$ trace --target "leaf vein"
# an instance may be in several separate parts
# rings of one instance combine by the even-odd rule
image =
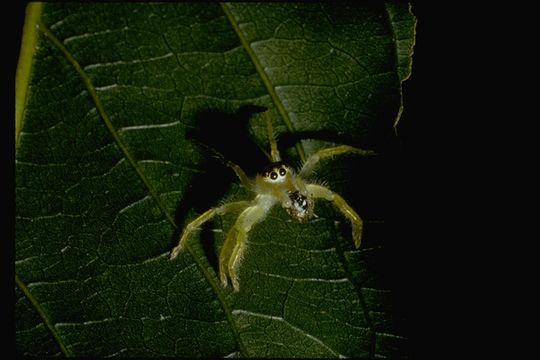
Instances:
[[[345,250],[341,244],[336,233],[336,227],[332,226],[329,226],[333,238],[336,245],[336,252],[338,256],[341,267],[350,281],[352,285],[355,289],[360,303],[360,307],[364,316],[370,335],[370,350],[369,348],[370,357],[373,357],[376,351],[376,340],[375,327],[370,315],[366,300],[362,291],[362,287],[359,279],[358,282],[353,280],[354,278],[348,265],[347,260],[345,256]],[[360,248],[355,251],[359,252]],[[330,219],[327,215],[326,219]]]
[[[227,3],[221,3],[221,6],[225,14],[243,46],[254,65],[276,107],[290,133],[294,133],[295,130],[291,120],[284,106],[268,76],[264,70],[261,63],[242,32],[239,25],[235,19]],[[301,160],[305,162],[305,152],[301,143],[297,142],[295,146]]]
[[[86,74],[77,61],[68,50],[44,24],[40,24],[39,28],[50,41],[60,50],[75,69],[89,92],[103,121],[124,155],[130,163],[138,175],[145,185],[152,197],[156,201],[162,212],[169,220],[170,223],[176,228],[174,220],[168,212],[147,178],[138,165],[134,158],[129,151],[127,146],[120,137],[117,130],[114,127],[101,101],[96,92],[95,88],[87,74]]]
[[[327,345],[321,340],[316,337],[297,327],[293,325],[283,318],[281,317],[258,313],[240,309],[233,310],[233,315],[244,315],[263,318],[275,321],[278,321],[283,323],[295,331],[317,343],[329,351],[335,356],[344,357],[344,355],[340,354],[331,348]]]
[[[95,103],[97,109],[105,123],[106,126],[122,151],[123,154],[128,160],[145,185],[152,197],[157,203],[166,218],[173,228],[177,228],[175,221],[169,213],[146,177],[124,143],[116,129],[114,127],[98,96],[94,86],[88,76],[84,71],[76,60],[67,49],[43,23],[39,23],[39,28],[43,33],[64,55],[68,61],[75,69],[81,78]],[[185,247],[202,273],[216,294],[223,308],[230,326],[241,352],[245,352],[229,307],[217,281],[211,275],[208,270],[195,253],[189,244]]]
[[[163,128],[172,127],[180,124],[180,121],[174,121],[174,122],[158,124],[153,124],[143,125],[131,126],[123,127],[118,130],[119,132],[123,132],[137,130],[143,130],[159,128]]]
[[[66,44],[72,41],[89,38],[90,37],[99,36],[116,32],[129,30],[127,26],[124,27],[119,29],[107,29],[102,31],[98,31],[93,33],[86,33],[69,37],[63,40],[63,43]],[[53,29],[59,25],[59,21],[51,26],[51,29]]]
[[[41,305],[37,300],[30,292],[28,288],[20,278],[15,274],[15,282],[16,284],[26,297],[32,304],[51,334],[58,344],[63,354],[68,357],[72,354],[68,351],[62,339],[59,334],[57,329],[48,316]]]
[[[269,273],[264,272],[256,270],[253,270],[253,273],[257,273],[263,275],[276,278],[283,279],[295,282],[315,282],[334,283],[338,283],[349,282],[351,281],[347,278],[334,279],[314,278],[298,278],[275,274]]]
[[[100,63],[88,65],[83,68],[86,71],[91,70],[96,68],[113,66],[126,65],[130,65],[144,63],[148,63],[165,59],[174,56],[173,52],[166,53],[168,54],[148,58],[146,59],[136,59],[128,61],[122,60],[116,61],[114,62]]]

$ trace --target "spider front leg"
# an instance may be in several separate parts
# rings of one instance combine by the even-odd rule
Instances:
[[[229,231],[219,256],[219,265],[220,279],[223,287],[226,287],[228,283],[228,278],[230,278],[234,291],[239,291],[239,284],[237,272],[242,259],[248,234],[252,227],[263,220],[276,200],[267,195],[258,195],[252,206],[247,207],[238,217],[234,225]]]
[[[337,208],[351,223],[352,231],[352,235],[356,248],[359,248],[361,243],[363,224],[363,222],[361,218],[347,202],[338,194],[333,192],[327,188],[323,186],[314,184],[308,184],[306,188],[309,194],[314,198],[322,198],[332,202]]]
[[[252,189],[253,185],[253,183],[245,173],[242,168],[238,165],[230,161],[226,161],[226,165],[233,169],[233,170],[241,182],[241,183],[244,187],[248,189]]]
[[[230,203],[214,208],[208,210],[192,221],[186,226],[183,232],[178,244],[171,252],[170,258],[171,260],[177,257],[180,252],[185,246],[192,232],[197,229],[203,224],[207,221],[211,219],[216,215],[223,215],[228,212],[234,209],[243,208],[247,207],[251,203],[248,201],[239,201]]]
[[[375,155],[375,152],[371,150],[365,150],[346,145],[342,145],[333,147],[320,150],[315,153],[309,157],[303,165],[298,175],[304,179],[311,174],[316,166],[320,160],[330,157],[350,152],[365,156],[370,155]]]

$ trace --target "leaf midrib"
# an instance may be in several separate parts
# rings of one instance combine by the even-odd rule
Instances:
[[[32,294],[24,282],[15,274],[15,282],[17,286],[34,307],[36,311],[43,321],[45,325],[51,334],[58,344],[63,354],[67,357],[72,355],[65,345],[63,341],[56,328],[47,315],[45,311],[41,305],[37,300]]]
[[[247,53],[269,94],[289,132],[294,133],[295,131],[294,126],[281,100],[277,94],[273,85],[263,68],[257,56],[249,44],[245,36],[242,32],[231,11],[228,7],[227,3],[220,3],[222,9],[238,37],[241,44]],[[304,149],[301,142],[296,142],[295,147],[302,162],[305,162],[306,158]]]
[[[173,228],[177,229],[177,225],[159,198],[142,170],[138,165],[136,161],[114,127],[102,103],[90,78],[63,44],[39,19],[37,23],[37,27],[52,43],[56,47],[61,51],[70,64],[74,67],[92,98],[97,109],[106,126],[125,157],[132,166],[145,185],[149,193]],[[221,304],[238,346],[240,353],[246,354],[246,351],[233,318],[232,311],[226,301],[221,289],[189,244],[187,244],[186,248],[202,273],[216,294]],[[70,355],[67,350],[63,342],[51,321],[47,316],[39,303],[31,294],[22,281],[20,282],[16,274],[17,284],[29,299],[38,312],[55,339],[66,356]]]
[[[293,132],[295,131],[291,121],[281,101],[277,95],[272,85],[270,80],[264,70],[255,53],[250,47],[248,42],[234,18],[226,3],[220,3],[220,4],[228,19],[253,63],[281,116],[289,131]],[[336,243],[337,251],[343,271],[346,273],[348,279],[356,290],[366,322],[370,331],[371,345],[370,350],[370,358],[375,354],[376,339],[375,336],[375,328],[367,307],[367,305],[361,290],[361,285],[355,282],[346,261],[343,248],[339,245],[339,241],[335,232],[335,228],[330,223],[328,226],[331,230],[334,242]],[[305,162],[305,153],[301,144],[298,141],[295,145],[302,162]],[[399,114],[396,120],[396,126],[399,119]]]
[[[129,162],[142,180],[151,196],[156,202],[168,221],[176,228],[176,224],[171,216],[167,211],[163,203],[160,201],[158,196],[134,158],[129,151],[127,145],[123,142],[118,133],[112,124],[109,116],[105,110],[103,105],[89,77],[76,60],[58,38],[41,22],[39,24],[39,30],[61,51],[68,61],[75,69],[81,78],[86,88],[90,94],[95,104],[97,110],[124,156]]]
[[[371,358],[375,355],[376,345],[376,333],[373,321],[370,314],[367,304],[362,292],[362,283],[355,281],[351,271],[348,265],[348,262],[345,255],[345,250],[339,240],[336,227],[333,224],[332,216],[328,213],[335,213],[326,208],[325,212],[326,218],[332,239],[336,247],[336,253],[339,259],[339,262],[347,278],[354,288],[357,294],[364,317],[370,333],[370,342],[369,357]]]

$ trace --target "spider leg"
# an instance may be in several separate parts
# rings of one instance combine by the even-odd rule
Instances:
[[[185,228],[180,239],[178,244],[171,252],[170,258],[171,260],[177,257],[180,252],[185,246],[191,233],[198,228],[207,221],[211,219],[216,215],[222,215],[233,209],[244,208],[248,206],[252,202],[248,201],[240,201],[236,202],[228,203],[218,207],[210,209],[205,212],[189,223]]]
[[[351,223],[352,231],[352,235],[356,248],[359,248],[361,243],[363,224],[363,222],[361,218],[347,202],[338,194],[333,192],[327,188],[323,186],[315,184],[308,184],[306,187],[308,192],[310,193],[313,198],[322,198],[329,201],[332,201],[337,208]]]
[[[281,159],[279,151],[277,147],[277,143],[275,137],[271,120],[270,112],[268,110],[264,112],[264,116],[266,121],[267,129],[267,133],[270,144],[271,152],[271,161],[273,162],[277,162],[281,161]]]
[[[248,189],[252,189],[253,187],[253,183],[245,173],[242,168],[238,165],[230,161],[226,161],[226,165],[232,168],[237,176],[240,180],[242,185]]]
[[[239,286],[238,277],[236,272],[243,257],[244,248],[244,244],[247,239],[248,231],[241,231],[235,226],[229,230],[227,237],[219,257],[219,265],[220,279],[223,287],[226,287],[228,283],[228,277],[230,277],[234,290],[238,292]]]
[[[257,196],[255,204],[246,208],[238,217],[234,225],[229,231],[219,256],[219,269],[222,286],[226,287],[228,283],[228,277],[230,278],[234,291],[239,291],[239,284],[237,272],[242,260],[246,242],[249,232],[254,225],[264,220],[269,210],[275,204],[275,199],[268,196]]]
[[[202,142],[196,142],[203,147],[212,154],[214,158],[232,169],[240,180],[243,186],[249,189],[252,189],[253,183],[245,173],[241,167],[233,162],[226,159],[222,154],[212,147]]]
[[[375,152],[371,150],[365,150],[346,145],[341,145],[339,146],[333,147],[320,150],[310,156],[303,165],[298,175],[301,177],[305,178],[311,174],[316,166],[320,160],[334,156],[343,154],[349,152],[365,156],[368,155],[375,155]]]

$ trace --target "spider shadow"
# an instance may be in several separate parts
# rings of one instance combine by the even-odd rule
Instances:
[[[265,111],[266,108],[250,105],[239,108],[237,112],[225,112],[212,109],[195,113],[194,120],[195,127],[187,132],[186,139],[199,145],[205,157],[195,166],[202,171],[197,173],[191,181],[189,189],[185,192],[176,209],[174,219],[177,229],[172,236],[170,249],[176,246],[191,209],[198,215],[211,208],[216,206],[230,188],[231,184],[238,180],[233,170],[226,165],[225,161],[231,161],[241,166],[248,176],[252,176],[268,161],[265,155],[251,137],[249,131],[249,120],[256,113]],[[209,222],[202,226],[200,235],[203,251],[216,272],[219,266],[214,244],[215,238],[212,232],[204,230],[209,228]]]

